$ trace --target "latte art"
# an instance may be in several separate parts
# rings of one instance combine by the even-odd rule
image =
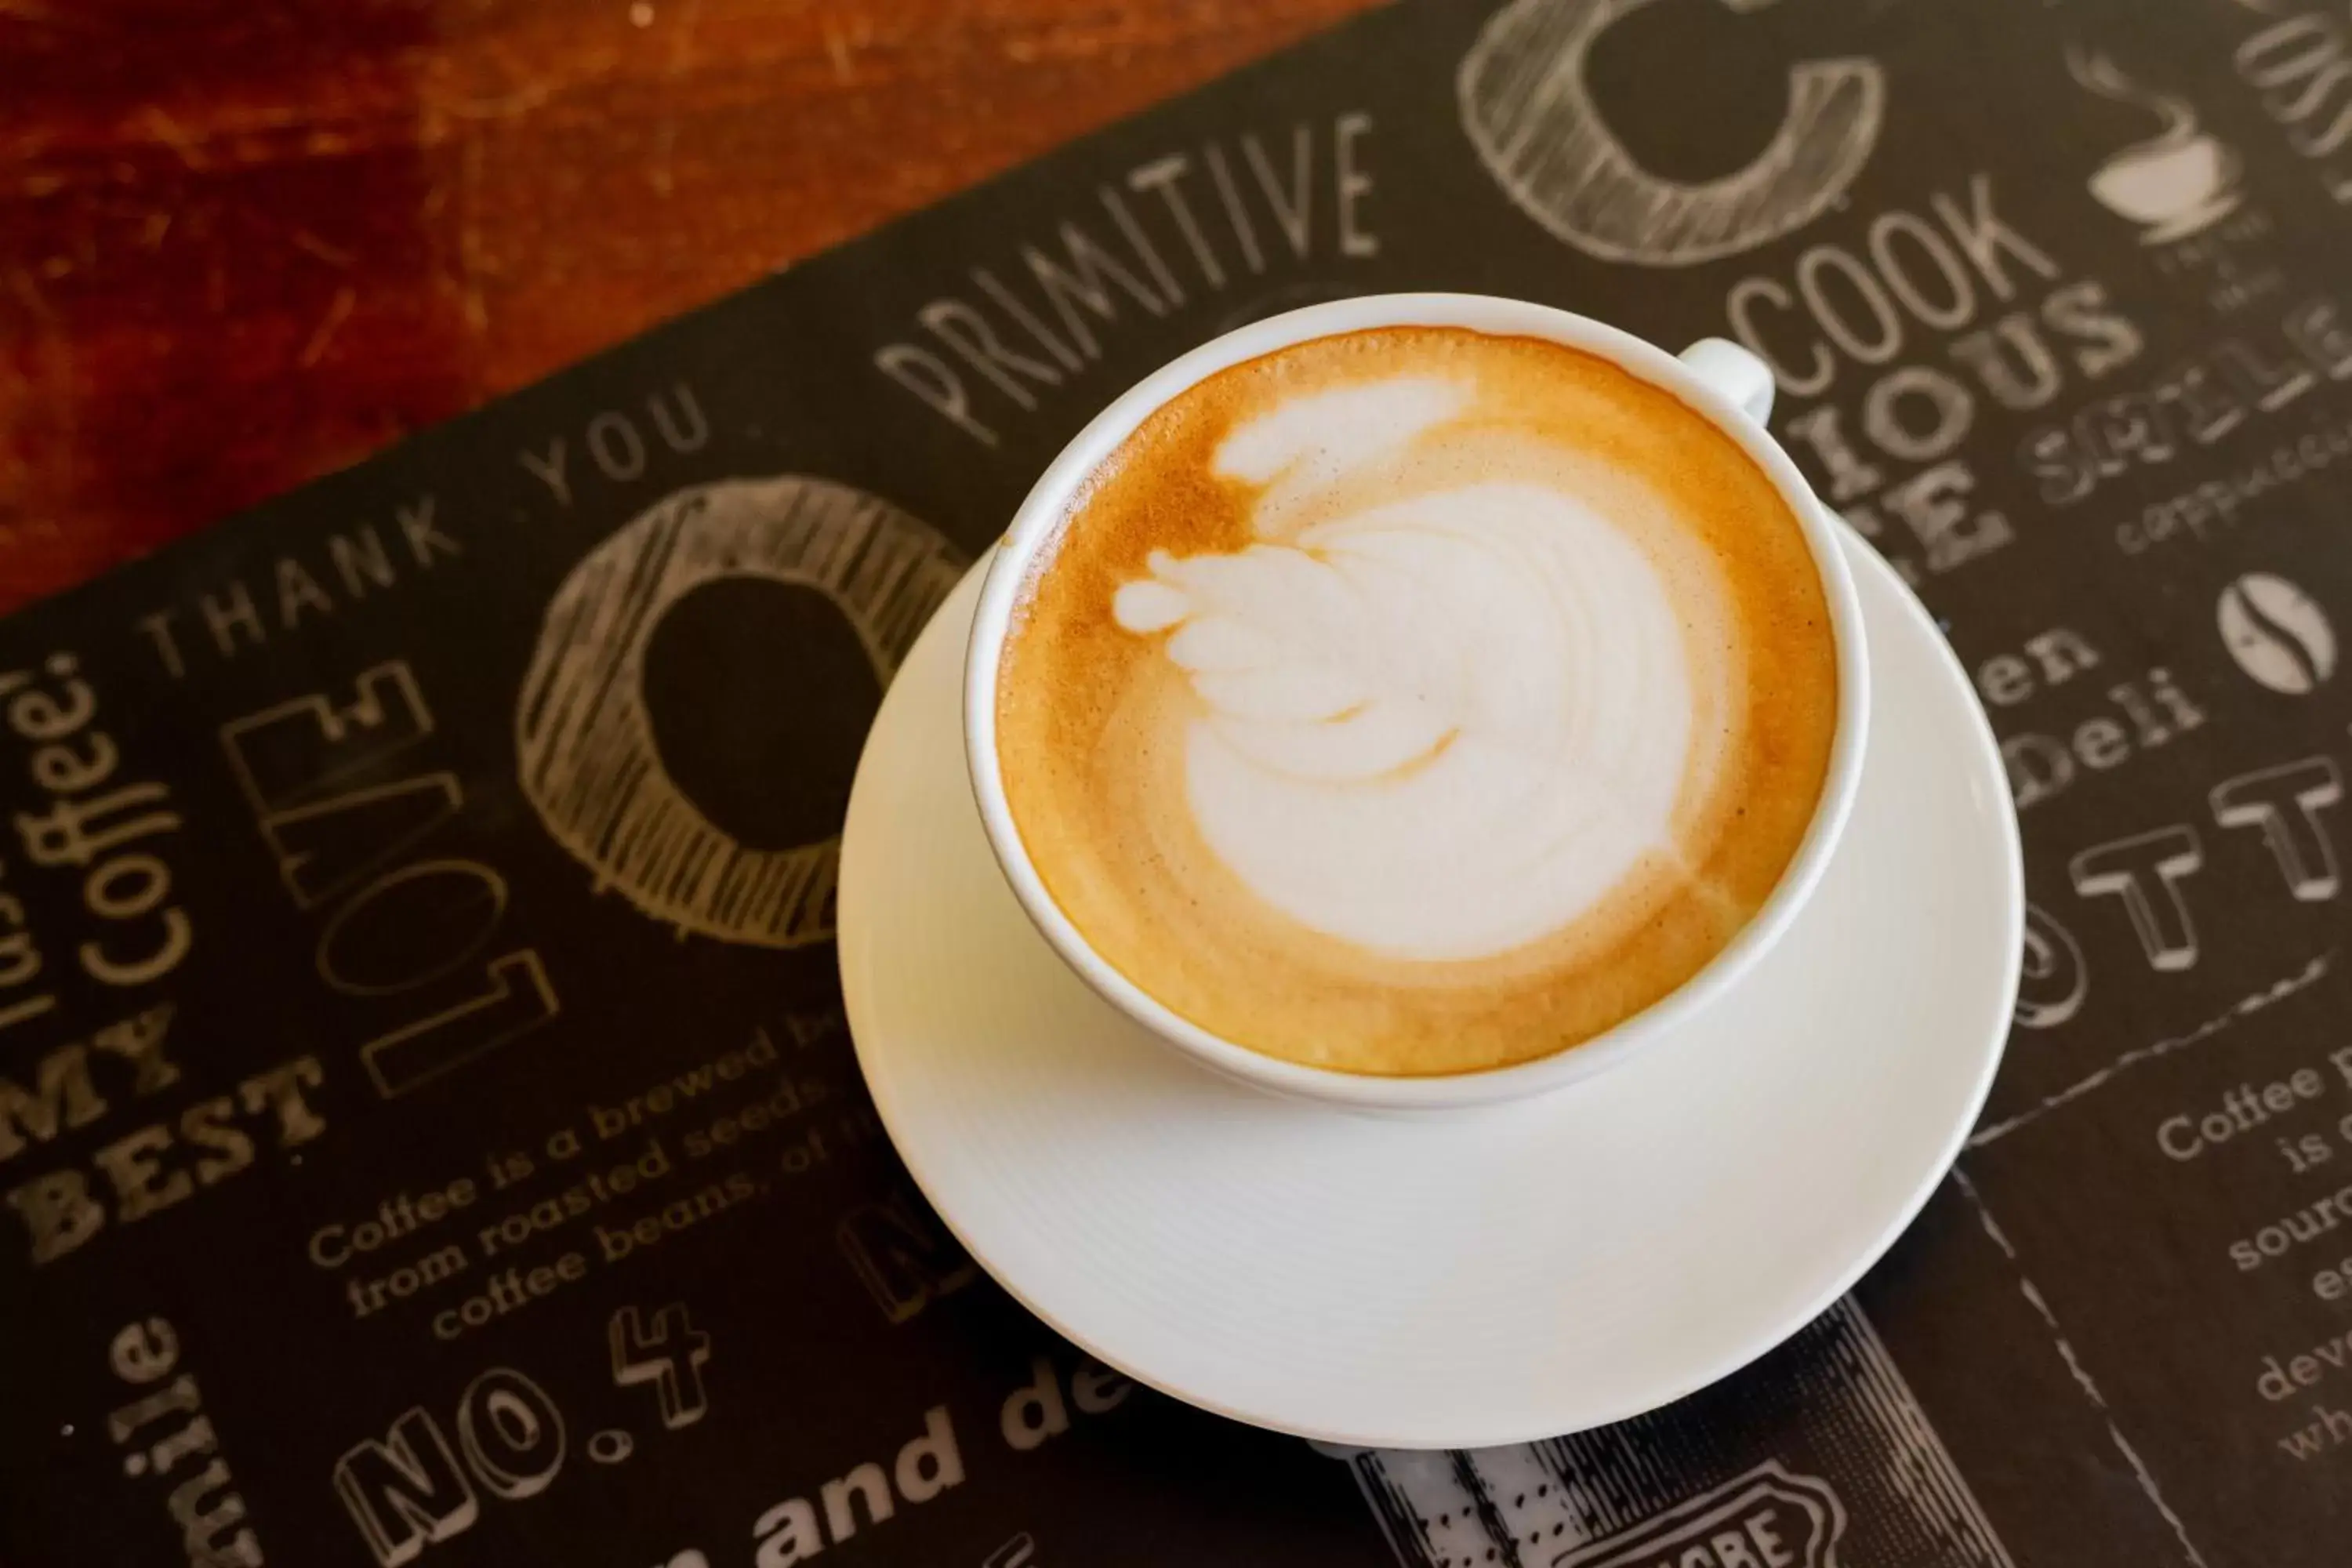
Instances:
[[[999,680],[999,748],[1014,820],[1049,891],[1106,959],[1181,1015],[1268,1054],[1362,1072],[1470,1071],[1552,1052],[1608,1027],[1690,977],[1753,914],[1797,847],[1824,775],[1837,699],[1825,604],[1796,521],[1741,449],[1701,416],[1611,364],[1556,345],[1435,328],[1323,339],[1215,375],[1152,416],[1087,489],[1033,575]]]
[[[1316,931],[1402,958],[1450,960],[1490,956],[1543,937],[1597,906],[1645,854],[1679,858],[1671,831],[1692,750],[1693,679],[1674,608],[1642,552],[1575,500],[1533,485],[1491,483],[1443,491],[1320,523],[1287,543],[1254,545],[1235,555],[1151,556],[1152,577],[1119,591],[1118,618],[1131,632],[1176,627],[1163,646],[1199,702],[1170,704],[1169,727],[1183,735],[1188,804],[1203,837],[1225,866],[1276,909]]]

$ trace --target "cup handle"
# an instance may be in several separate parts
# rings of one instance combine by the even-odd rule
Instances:
[[[1718,338],[1706,338],[1693,343],[1677,357],[1687,369],[1731,402],[1759,425],[1766,421],[1774,404],[1775,385],[1771,371],[1759,356],[1738,345]]]

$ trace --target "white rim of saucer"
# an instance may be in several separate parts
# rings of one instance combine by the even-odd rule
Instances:
[[[1076,1305],[1058,1286],[1046,1292],[1060,1305],[1048,1305],[1037,1285],[979,1233],[1003,1240],[1003,1210],[982,1226],[953,1183],[943,1185],[929,1139],[940,1135],[939,1102],[915,1116],[904,1070],[887,1065],[898,1053],[870,1033],[872,987],[856,977],[873,967],[867,953],[898,929],[886,910],[863,908],[877,873],[859,867],[880,851],[872,829],[845,837],[841,952],[854,1042],[884,1124],[909,1171],[960,1243],[1020,1305],[1094,1358],[1150,1386],[1219,1415],[1330,1444],[1354,1447],[1451,1448],[1521,1443],[1601,1426],[1663,1406],[1731,1375],[1786,1340],[1848,1291],[1914,1221],[1958,1156],[1997,1076],[2022,964],[2023,875],[2020,834],[1990,726],[1957,659],[1916,597],[1857,540],[1849,539],[1858,573],[1876,576],[1893,614],[1908,622],[1968,734],[1963,745],[1981,763],[1970,793],[1998,845],[1991,856],[1969,855],[1990,875],[2002,910],[1998,1002],[1964,1083],[1953,1083],[1923,1163],[1907,1162],[1900,1191],[1889,1194],[1843,1247],[1795,1304],[1782,1303],[1701,1364],[1607,1405],[1572,1410],[1574,1397],[1542,1416],[1476,1417],[1423,1430],[1290,1416],[1278,1408],[1210,1394],[1197,1380],[1158,1365],[1105,1328],[1097,1300],[1087,1307],[1097,1315],[1082,1322],[1059,1308]],[[1542,1103],[1475,1113],[1473,1125],[1507,1126],[1524,1115],[1549,1119],[1555,1111]],[[1349,1118],[1346,1109],[1301,1106],[1285,1115]],[[850,819],[870,785],[862,766]],[[910,657],[908,668],[920,679],[929,661]],[[941,613],[959,609],[960,589]],[[1883,786],[1900,797],[1899,780]]]
[[[966,651],[962,694],[966,764],[992,849],[1025,914],[1064,962],[1100,994],[1175,1047],[1229,1077],[1296,1098],[1381,1110],[1437,1111],[1542,1095],[1598,1076],[1671,1035],[1682,1022],[1718,999],[1780,939],[1814,889],[1848,819],[1861,773],[1870,707],[1870,667],[1859,599],[1836,525],[1790,458],[1758,423],[1675,355],[1625,331],[1559,308],[1496,296],[1422,291],[1365,296],[1307,306],[1238,328],[1175,359],[1127,391],[1079,432],[1039,477],[989,558]],[[1809,542],[1836,637],[1841,718],[1814,816],[1778,884],[1745,926],[1684,984],[1599,1036],[1548,1055],[1496,1069],[1432,1077],[1390,1077],[1351,1073],[1281,1059],[1228,1041],[1170,1008],[1101,956],[1057,904],[1028,858],[996,767],[995,692],[1003,639],[1031,556],[1054,532],[1072,495],[1147,416],[1207,375],[1300,342],[1378,327],[1420,325],[1544,338],[1604,356],[1695,408],[1735,439],[1779,489]]]

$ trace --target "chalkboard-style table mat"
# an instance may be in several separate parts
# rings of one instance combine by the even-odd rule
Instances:
[[[2316,1],[1412,0],[834,253],[0,627],[0,1564],[1522,1564],[1677,1568],[2338,1565],[2352,1541],[2352,1061],[2340,845],[2351,710],[2337,626],[2352,610],[2352,16]],[[1143,370],[1236,322],[1320,297],[1417,287],[1499,291],[1587,310],[1669,345],[1725,333],[1768,355],[1781,381],[1775,433],[1937,614],[1994,718],[2021,808],[2032,902],[2024,990],[2004,1077],[1958,1172],[1895,1254],[1813,1329],[1727,1384],[1623,1428],[1479,1454],[1332,1453],[1190,1412],[1092,1367],[1009,1304],[942,1236],[879,1137],[842,1028],[830,941],[835,831],[861,734],[914,631],[1067,435]]]

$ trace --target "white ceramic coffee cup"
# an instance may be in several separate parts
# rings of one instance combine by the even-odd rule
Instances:
[[[1698,342],[1678,359],[1628,333],[1561,310],[1503,298],[1420,292],[1365,297],[1315,305],[1247,325],[1197,348],[1147,377],[1097,416],[1056,456],[1023,502],[987,569],[968,647],[963,704],[967,757],[981,817],[995,856],[1025,912],[1063,960],[1100,995],[1168,1043],[1219,1072],[1275,1091],[1373,1110],[1435,1110],[1493,1102],[1547,1091],[1591,1077],[1671,1034],[1678,1023],[1727,991],[1785,931],[1817,883],[1845,822],[1861,773],[1870,698],[1861,608],[1834,522],[1790,459],[1762,427],[1774,395],[1770,371],[1748,351],[1717,339]],[[1840,701],[1828,772],[1809,828],[1779,883],[1752,920],[1697,973],[1657,1002],[1594,1037],[1548,1056],[1486,1071],[1425,1077],[1378,1077],[1316,1068],[1268,1056],[1222,1037],[1171,1010],[1101,957],[1051,896],[1028,855],[1007,801],[997,752],[996,696],[1002,657],[1017,595],[1039,548],[1051,539],[1078,486],[1154,411],[1196,383],[1224,368],[1320,337],[1389,326],[1445,326],[1551,340],[1607,358],[1707,416],[1740,445],[1779,488],[1801,526],[1825,591],[1836,647]]]

